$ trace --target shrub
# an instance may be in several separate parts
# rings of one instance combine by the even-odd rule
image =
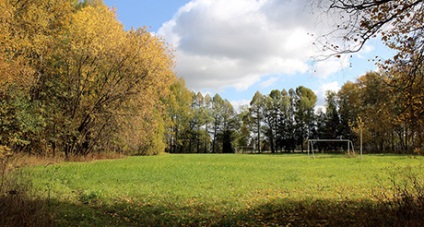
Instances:
[[[0,198],[0,226],[51,226],[52,224],[48,208],[45,201],[38,199],[33,190],[32,189],[32,183],[29,177],[25,175],[20,171],[11,171],[13,168],[12,162],[13,156],[8,148],[0,147],[0,167],[1,171]]]
[[[382,209],[390,213],[392,218],[396,217],[396,221],[400,223],[404,222],[411,226],[417,226],[424,223],[423,222],[422,214],[424,213],[424,181],[422,173],[423,167],[415,168],[410,166],[402,168],[395,168],[389,171],[389,175],[390,187],[382,187],[383,191],[378,194],[377,198],[381,203]]]

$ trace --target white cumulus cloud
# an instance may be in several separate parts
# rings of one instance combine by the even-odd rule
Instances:
[[[164,24],[156,34],[164,37],[176,50],[176,71],[178,76],[185,78],[188,87],[194,90],[232,88],[243,90],[258,82],[266,75],[292,75],[306,73],[311,71],[315,67],[324,77],[341,69],[335,62],[325,63],[318,62],[316,66],[311,65],[310,57],[317,53],[313,43],[315,39],[312,35],[322,30],[322,23],[317,23],[317,17],[312,12],[309,1],[303,0],[197,0],[193,0],[178,10],[173,19]]]

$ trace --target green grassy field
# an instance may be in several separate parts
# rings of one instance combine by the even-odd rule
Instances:
[[[67,163],[56,165],[40,166],[25,169],[25,174],[33,178],[33,185],[44,200],[48,201],[50,214],[54,217],[55,225],[71,226],[158,225],[178,226],[267,225],[365,225],[403,223],[408,220],[411,224],[423,223],[422,217],[406,216],[399,213],[402,209],[390,202],[396,191],[403,187],[412,187],[403,181],[408,175],[420,180],[423,176],[422,169],[423,157],[365,155],[362,160],[341,155],[332,155],[318,156],[313,159],[305,155],[167,155],[147,157],[134,157],[118,160],[97,161],[88,163]]]

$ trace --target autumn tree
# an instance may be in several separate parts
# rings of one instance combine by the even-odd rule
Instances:
[[[100,3],[93,5],[89,4],[75,14],[69,31],[72,35],[69,55],[72,60],[64,65],[64,71],[67,76],[63,79],[66,84],[73,84],[69,89],[69,119],[71,123],[65,139],[66,143],[65,152],[71,153],[75,152],[84,154],[92,151],[95,146],[99,147],[99,139],[107,140],[104,136],[120,136],[120,129],[140,136],[133,140],[137,145],[147,147],[155,147],[160,144],[160,151],[163,147],[160,136],[163,132],[163,126],[159,98],[164,96],[167,89],[174,78],[171,68],[173,63],[166,54],[166,49],[161,41],[147,32],[141,29],[125,32],[122,26],[115,18],[114,13]],[[117,124],[117,128],[112,131],[106,130]],[[126,111],[138,112],[137,114],[126,113]],[[161,132],[155,131],[162,128]],[[132,127],[120,127],[126,125]],[[136,126],[135,130],[129,130]],[[125,141],[127,145],[131,141]],[[123,121],[127,124],[118,123]]]
[[[419,40],[409,40],[409,46],[398,48],[400,52],[391,60],[386,61],[386,65],[384,65],[385,73],[389,78],[389,82],[388,84],[392,93],[396,95],[397,101],[401,103],[399,120],[407,124],[408,130],[408,136],[410,139],[411,146],[418,149],[424,145],[424,110],[423,106],[424,100],[424,40],[421,36]]]
[[[369,72],[358,78],[356,82],[348,82],[344,84],[339,92],[339,109],[342,126],[342,135],[350,136],[359,136],[360,130],[362,131],[365,146],[369,152],[394,152],[392,151],[405,152],[407,149],[410,132],[407,121],[402,120],[402,104],[398,98],[399,93],[394,93],[387,84],[390,79],[387,75],[375,72]]]
[[[339,15],[334,34],[339,34],[335,41],[330,35],[325,36],[318,42],[323,44],[324,49],[331,50],[335,54],[350,53],[360,51],[367,41],[373,38],[379,37],[383,42],[388,47],[395,51],[395,55],[389,59],[382,59],[377,63],[380,67],[390,79],[386,83],[390,87],[392,92],[397,94],[403,105],[402,111],[403,121],[407,122],[413,146],[417,148],[421,147],[423,143],[423,137],[422,133],[423,125],[423,112],[422,103],[424,100],[423,89],[424,37],[424,0],[368,0],[362,1],[340,0],[321,0],[320,5],[325,7],[333,15]],[[341,41],[341,45],[337,44]]]
[[[97,151],[113,150],[118,152],[157,153],[164,149],[164,142],[163,138],[165,126],[162,98],[166,96],[175,77],[172,71],[173,62],[163,41],[142,29],[124,31],[122,26],[116,19],[114,12],[107,8],[102,1],[50,1],[46,0],[20,1],[9,0],[0,4],[5,13],[0,22],[1,36],[2,41],[0,65],[3,65],[0,77],[0,94],[5,97],[5,119],[10,119],[1,123],[8,131],[3,134],[15,137],[8,146],[33,152],[61,150],[67,155],[85,155]],[[15,107],[25,105],[24,112],[16,111]],[[14,95],[7,91],[15,91]],[[19,130],[19,134],[13,133]]]
[[[0,26],[0,66],[0,94],[2,98],[1,124],[2,132],[0,143],[16,150],[45,150],[48,141],[53,134],[45,129],[50,119],[44,115],[48,109],[46,104],[36,99],[34,95],[37,85],[42,82],[42,78],[47,74],[57,74],[58,70],[53,62],[60,53],[64,45],[62,41],[65,35],[66,27],[70,22],[74,1],[50,1],[36,0],[28,2],[10,0],[0,2],[1,15]]]
[[[328,48],[338,53],[350,53],[360,51],[367,41],[378,36],[391,48],[399,48],[407,46],[407,43],[413,40],[421,40],[421,43],[416,47],[422,47],[423,28],[422,26],[424,18],[424,0],[365,0],[361,1],[353,0],[320,0],[318,4],[322,8],[326,8],[328,13],[335,15],[335,32],[323,37],[328,41],[323,43],[325,48]],[[344,45],[337,45],[335,40],[331,40],[331,38],[340,38]],[[331,34],[337,34],[337,37],[331,37]],[[419,48],[414,49],[419,52]],[[400,51],[399,55],[404,55]]]

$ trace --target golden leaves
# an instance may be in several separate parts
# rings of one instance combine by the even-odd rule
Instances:
[[[45,113],[47,119],[55,122],[44,132],[56,132],[58,128],[65,131],[60,141],[58,136],[44,135],[44,140],[57,141],[57,146],[63,145],[63,150],[67,147],[74,150],[97,146],[104,150],[103,145],[116,142],[123,146],[120,136],[123,131],[128,135],[135,135],[127,147],[139,146],[139,141],[153,134],[145,144],[160,147],[161,133],[163,134],[163,104],[160,99],[168,94],[170,85],[176,80],[172,70],[173,61],[163,41],[143,29],[124,31],[122,24],[117,21],[114,11],[107,8],[101,0],[89,1],[73,1],[36,0],[30,1],[7,0],[0,2],[0,76],[0,86],[9,83],[16,83],[25,87],[34,99],[52,108],[51,113]]]
[[[70,32],[72,36],[72,43],[71,49],[77,53],[85,54],[93,58],[98,57],[102,58],[106,55],[115,53],[115,54],[119,55],[119,49],[121,49],[124,42],[125,36],[122,25],[116,20],[113,12],[104,6],[93,7],[92,5],[85,7],[72,16],[72,23],[70,26]]]

